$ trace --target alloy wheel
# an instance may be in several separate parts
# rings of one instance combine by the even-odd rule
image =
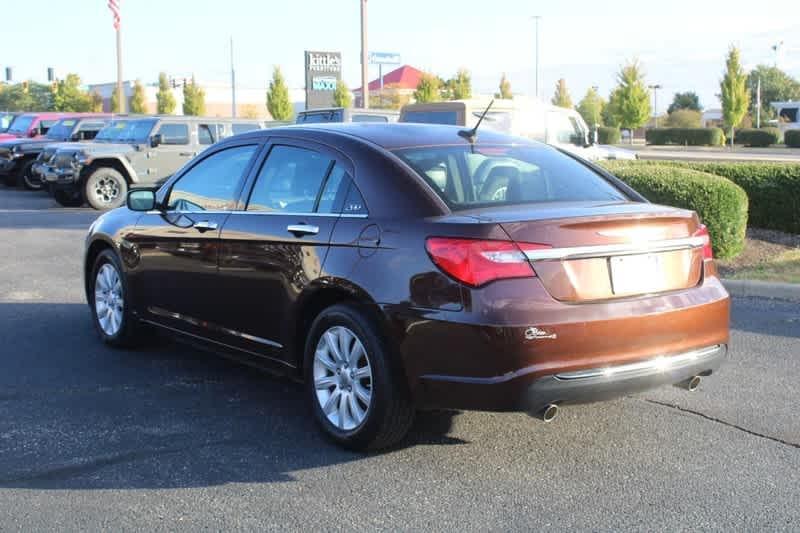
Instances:
[[[96,180],[91,190],[98,202],[104,204],[113,204],[120,195],[121,189],[119,182],[113,176],[99,176]]]
[[[107,336],[115,336],[120,330],[123,318],[124,299],[121,279],[115,267],[109,263],[104,263],[98,271],[95,280],[94,302],[97,319],[100,327]]]
[[[372,402],[372,372],[369,357],[361,341],[350,329],[340,326],[335,326],[326,330],[320,337],[315,352],[313,366],[313,377],[317,400],[327,420],[341,431],[350,431],[360,426],[366,418]]]

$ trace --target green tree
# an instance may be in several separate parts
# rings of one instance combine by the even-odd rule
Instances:
[[[594,87],[590,87],[581,101],[578,103],[577,110],[588,125],[592,126],[596,124],[604,125],[603,114],[606,103],[603,98],[599,95]]]
[[[740,50],[731,44],[726,60],[726,69],[723,78],[720,83],[722,109],[724,122],[729,127],[731,148],[734,146],[734,130],[741,122],[747,112],[750,98],[750,94],[747,85],[747,77],[743,70],[740,60]]]
[[[414,100],[418,103],[422,103],[435,102],[441,100],[441,88],[439,79],[436,77],[425,73],[421,78],[416,90],[414,91],[413,96]]]
[[[51,86],[34,82],[27,81],[11,85],[5,85],[3,90],[0,93],[0,109],[10,111],[47,111],[52,109],[52,99],[53,95]]]
[[[139,80],[136,80],[134,84],[132,97],[130,101],[130,112],[136,114],[147,114],[145,90],[143,86]]]
[[[267,94],[267,109],[274,120],[289,121],[293,115],[292,105],[289,96],[289,90],[279,66],[275,66],[273,71],[273,75],[269,87]]]
[[[455,77],[448,81],[447,85],[450,93],[450,99],[459,100],[470,99],[472,95],[471,82],[471,76],[468,70],[461,68],[458,71]]]
[[[93,106],[93,101],[91,95],[81,88],[81,78],[77,74],[69,73],[65,79],[57,82],[52,85],[52,106],[53,110],[63,112],[88,112],[92,110]]]
[[[762,119],[775,118],[776,114],[770,103],[778,101],[800,100],[800,82],[775,66],[759,65],[749,73],[747,84],[751,91],[751,107],[754,113],[756,108],[757,90],[758,80],[761,80],[761,113]]]
[[[613,118],[614,124],[622,128],[632,130],[645,124],[649,118],[651,111],[649,94],[645,83],[643,70],[637,60],[633,60],[622,67],[617,76],[618,84],[611,94],[609,101],[609,111]]]
[[[197,84],[194,76],[193,75],[191,81],[184,86],[183,91],[184,100],[183,103],[183,114],[187,116],[204,116],[206,112],[205,107],[205,91]]]
[[[511,89],[511,85],[507,78],[505,73],[503,73],[499,85],[499,92],[495,94],[495,98],[502,99],[513,99],[513,95]]]
[[[567,88],[565,79],[562,78],[558,80],[556,85],[556,89],[553,97],[551,101],[553,105],[565,108],[571,109],[574,107],[570,96]]]
[[[702,115],[700,111],[689,109],[677,109],[668,114],[665,124],[665,127],[681,128],[697,128],[701,127],[701,123]]]
[[[166,73],[162,72],[159,75],[159,88],[156,95],[157,105],[157,114],[172,114],[176,107],[176,102],[168,79]]]
[[[103,112],[103,100],[102,96],[97,91],[93,91],[90,96],[92,103],[91,112],[98,113]]]
[[[688,91],[686,92],[679,92],[674,94],[673,102],[670,105],[667,110],[668,114],[672,114],[674,111],[686,109],[687,110],[698,111],[702,111],[698,95],[692,91]]]
[[[120,105],[119,92],[116,84],[115,84],[110,100],[110,111],[113,113],[121,113]]]
[[[351,94],[347,86],[344,81],[338,80],[333,94],[333,98],[334,106],[339,107],[348,108],[352,106],[352,101]]]

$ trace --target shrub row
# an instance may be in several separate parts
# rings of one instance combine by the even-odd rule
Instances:
[[[784,143],[789,147],[793,147],[800,148],[800,130],[787,130],[784,134]]]
[[[621,133],[619,128],[613,127],[604,126],[600,126],[598,129],[598,140],[599,144],[619,144],[621,140]]]
[[[652,128],[645,131],[645,135],[647,144],[658,145],[670,145],[668,144],[695,146],[716,146],[725,144],[725,135],[721,128]]]
[[[770,127],[756,129],[743,129],[735,131],[734,140],[735,143],[754,147],[767,147],[773,144],[777,144],[781,142],[781,133],[778,128]]]
[[[689,169],[706,172],[729,179],[745,190],[749,199],[749,222],[751,226],[793,233],[800,233],[800,164],[788,163],[744,162],[698,162],[676,161],[639,161],[632,162],[642,166],[653,166]]]
[[[747,225],[748,199],[744,190],[728,179],[688,168],[677,168],[665,165],[651,164],[642,165],[637,161],[607,161],[602,164],[615,175],[653,202],[696,211],[710,232],[715,256],[721,258],[729,258],[737,256],[743,250]]]

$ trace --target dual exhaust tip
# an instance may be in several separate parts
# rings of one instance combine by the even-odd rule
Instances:
[[[559,409],[557,404],[549,404],[537,412],[539,418],[546,423],[550,423],[557,417]],[[692,377],[675,385],[690,392],[696,391],[700,384],[701,380],[701,376],[692,376]]]

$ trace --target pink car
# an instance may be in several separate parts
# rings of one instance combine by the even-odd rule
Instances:
[[[13,139],[22,138],[36,138],[45,135],[51,126],[61,119],[75,114],[45,112],[47,113],[27,113],[17,116],[11,124],[6,132],[0,134],[0,142]]]

